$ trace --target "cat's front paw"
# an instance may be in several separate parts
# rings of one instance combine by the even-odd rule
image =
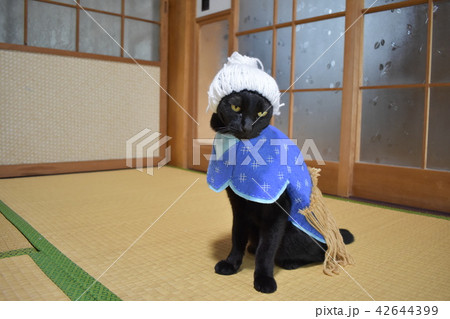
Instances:
[[[222,260],[215,265],[215,271],[217,274],[224,275],[231,275],[236,273],[239,267],[236,267],[232,264],[225,260]]]
[[[265,276],[256,276],[254,280],[254,288],[258,291],[264,293],[272,293],[276,291],[277,289],[277,285],[275,280],[273,277]]]

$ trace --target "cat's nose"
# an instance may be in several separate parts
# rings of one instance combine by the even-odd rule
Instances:
[[[245,118],[243,126],[243,129],[245,133],[248,133],[252,131],[253,121],[253,120],[249,118]]]

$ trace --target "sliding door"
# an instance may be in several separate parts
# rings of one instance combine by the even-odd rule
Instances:
[[[82,0],[76,1],[0,0],[0,177],[49,174],[108,169],[127,168],[126,157],[136,157],[136,153],[145,154],[151,143],[139,144],[136,139],[147,130],[166,135],[166,95],[168,0]],[[130,141],[134,141],[132,154],[126,150]],[[161,152],[154,151],[154,160],[158,161]]]
[[[193,142],[189,147],[190,152],[189,161],[189,168],[197,170],[206,171],[208,163],[208,156],[211,152],[212,143],[215,133],[210,126],[211,111],[207,112],[208,100],[207,92],[214,77],[227,61],[227,58],[231,52],[230,24],[231,18],[230,10],[226,10],[221,12],[206,16],[197,18],[196,22],[195,59],[195,63],[194,67],[196,72],[194,90],[195,94],[194,99],[194,111],[196,122],[190,120],[191,134],[192,138],[188,140]]]
[[[355,165],[353,191],[355,196],[395,202],[407,205],[439,210],[450,210],[449,198],[450,194],[450,127],[447,122],[450,117],[450,44],[448,40],[450,1],[403,1],[387,6],[377,6],[382,4],[379,0],[372,8],[365,8],[362,82],[360,87],[361,97],[361,106],[359,134],[359,150]],[[374,0],[366,0],[364,6],[369,7]]]
[[[237,30],[235,34],[239,53],[258,57],[265,66],[266,71],[276,79],[282,92],[281,115],[274,118],[274,124],[296,141],[311,165],[322,168],[321,188],[328,193],[347,197],[353,196],[442,211],[450,211],[450,126],[445,123],[449,120],[450,78],[450,50],[448,38],[450,1],[413,0],[397,1],[353,0],[324,1],[310,0],[235,0],[233,14]]]

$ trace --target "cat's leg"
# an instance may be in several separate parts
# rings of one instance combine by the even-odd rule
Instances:
[[[314,240],[308,235],[289,223],[286,228],[286,231],[276,256],[275,261],[276,265],[284,269],[292,270],[308,264],[314,263],[323,262],[326,249],[327,249],[326,245]]]
[[[274,293],[277,289],[277,285],[273,276],[274,262],[275,256],[283,236],[285,226],[287,221],[281,215],[280,218],[268,221],[261,226],[259,233],[260,233],[258,246],[256,251],[254,279],[254,288],[258,291],[265,293]]]
[[[227,258],[217,263],[215,267],[215,272],[222,275],[231,275],[236,273],[241,265],[249,237],[249,221],[246,212],[247,201],[235,194],[231,189],[227,188],[227,192],[231,203],[233,214],[232,239],[232,248]]]
[[[254,227],[250,227],[249,232],[249,244],[247,248],[247,251],[251,254],[255,254],[258,246],[259,238],[259,232],[256,226],[252,226]]]
[[[215,267],[215,272],[222,275],[230,275],[235,274],[238,270],[242,262],[248,240],[248,223],[246,219],[242,214],[237,211],[233,213],[232,240],[232,247],[230,252],[227,258],[217,263]]]

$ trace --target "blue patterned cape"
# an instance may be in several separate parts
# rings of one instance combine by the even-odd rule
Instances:
[[[229,187],[238,195],[248,200],[260,203],[274,203],[286,189],[291,201],[291,208],[289,220],[298,228],[320,242],[325,243],[324,237],[313,227],[299,211],[309,206],[312,187],[312,181],[300,150],[286,135],[276,128],[270,125],[261,132],[258,137],[248,140],[240,140],[230,135],[217,133],[215,137],[207,174],[207,182],[212,190],[220,192]]]

